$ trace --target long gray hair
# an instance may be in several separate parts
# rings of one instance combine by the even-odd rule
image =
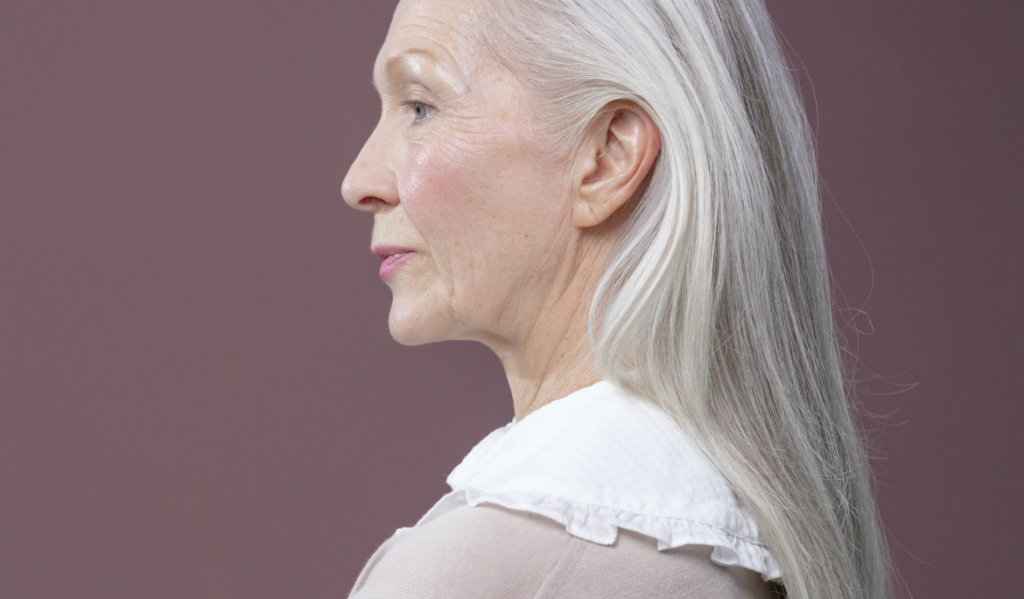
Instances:
[[[626,232],[598,288],[591,310],[591,340],[601,372],[608,379],[653,402],[673,417],[718,467],[757,522],[763,538],[780,565],[786,592],[791,599],[883,599],[889,592],[888,557],[871,493],[867,461],[848,405],[834,323],[822,228],[814,146],[800,95],[762,0],[489,0],[483,43],[538,95],[555,155],[569,157],[592,121],[611,101],[630,100],[646,110],[660,128],[662,147],[645,192],[626,224]]]

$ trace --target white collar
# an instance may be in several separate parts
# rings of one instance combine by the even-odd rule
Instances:
[[[417,526],[461,505],[496,504],[511,509],[537,513],[565,525],[569,533],[595,543],[610,545],[615,541],[619,527],[656,538],[660,551],[692,543],[713,546],[712,561],[722,565],[738,565],[761,573],[766,580],[780,578],[779,566],[759,538],[754,520],[740,506],[724,478],[671,419],[648,401],[632,396],[610,382],[603,381],[545,405],[523,419],[495,430],[476,445],[446,480],[453,489],[421,519]]]

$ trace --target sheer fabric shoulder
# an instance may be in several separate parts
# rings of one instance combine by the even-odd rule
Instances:
[[[630,531],[622,531],[612,545],[599,545],[569,534],[563,525],[536,514],[487,505],[463,506],[452,509],[415,528],[401,529],[369,560],[349,599],[454,599],[488,597],[499,599],[580,599],[624,597],[730,599],[767,599],[773,596],[770,587],[757,573],[745,568],[718,566],[709,559],[713,548],[696,544],[660,552],[655,539]]]

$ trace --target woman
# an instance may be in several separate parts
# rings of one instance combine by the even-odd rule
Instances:
[[[794,599],[885,597],[887,577],[886,554],[869,487],[867,464],[848,409],[831,313],[813,147],[800,99],[762,0],[402,0],[375,65],[374,82],[382,98],[382,118],[342,183],[346,203],[374,214],[372,251],[383,259],[380,274],[394,294],[388,325],[395,339],[407,345],[452,339],[481,341],[500,357],[512,391],[516,419],[481,442],[448,479],[453,489],[412,528],[400,530],[373,555],[353,589],[352,597],[766,597],[781,592]]]

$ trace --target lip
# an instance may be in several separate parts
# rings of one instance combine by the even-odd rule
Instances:
[[[392,277],[395,271],[409,258],[416,254],[414,250],[400,246],[388,245],[380,245],[370,248],[373,254],[383,259],[379,272],[380,278],[386,282]]]

